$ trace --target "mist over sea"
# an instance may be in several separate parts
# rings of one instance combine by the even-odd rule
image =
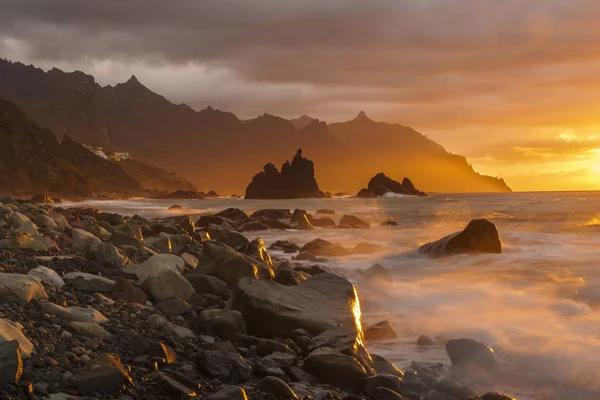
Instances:
[[[365,325],[388,319],[394,326],[400,339],[381,343],[366,343],[369,351],[384,355],[403,369],[413,360],[443,363],[447,372],[450,363],[443,345],[421,348],[414,343],[421,333],[441,340],[464,337],[486,342],[493,347],[500,362],[500,371],[491,375],[470,375],[468,381],[475,389],[503,391],[520,399],[550,399],[583,400],[600,399],[600,192],[549,192],[544,193],[470,194],[433,194],[426,198],[396,197],[373,199],[246,200],[239,199],[175,200],[134,199],[125,201],[89,201],[62,204],[64,208],[77,206],[96,207],[102,211],[147,217],[161,217],[179,213],[191,215],[211,214],[230,207],[237,207],[248,213],[262,208],[300,208],[312,213],[324,208],[335,210],[336,223],[343,214],[353,214],[370,222],[373,228],[361,230],[318,228],[314,231],[276,230],[244,233],[249,238],[262,237],[268,246],[276,240],[289,240],[300,245],[318,237],[342,244],[350,249],[360,242],[380,245],[384,249],[377,254],[332,258],[322,264],[352,280],[358,286]],[[460,256],[438,259],[423,258],[411,252],[420,245],[462,229],[473,218],[488,218],[498,226],[505,254]],[[394,274],[393,285],[375,289],[362,287],[358,270],[367,268],[374,263],[379,263]],[[383,220],[395,220],[399,226],[379,227]],[[185,210],[167,211],[168,207],[175,204],[183,206]],[[271,251],[272,256],[288,258],[292,255]]]

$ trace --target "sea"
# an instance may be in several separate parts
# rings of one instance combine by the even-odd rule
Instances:
[[[432,194],[427,197],[392,196],[374,199],[343,198],[284,200],[250,200],[227,198],[200,200],[166,200],[144,199],[116,200],[91,200],[75,203],[64,203],[63,207],[79,206],[95,207],[103,211],[151,218],[187,214],[195,216],[214,213],[230,207],[240,208],[248,213],[265,208],[305,209],[311,214],[322,208],[336,211],[335,220],[346,214],[355,215],[371,223],[371,229],[318,228],[313,231],[275,230],[247,233],[248,238],[263,237],[267,247],[276,240],[288,240],[300,245],[319,237],[351,249],[360,242],[380,245],[382,250],[374,254],[331,258],[323,265],[355,282],[360,297],[364,326],[386,320],[392,323],[398,335],[397,339],[380,342],[367,342],[368,351],[385,356],[402,368],[408,368],[412,362],[443,364],[443,374],[453,375],[443,341],[454,338],[470,338],[487,343],[494,349],[501,368],[493,373],[474,373],[462,377],[468,385],[478,391],[500,391],[522,400],[588,400],[600,398],[600,192],[545,192],[540,193],[466,194]],[[421,256],[414,251],[421,245],[463,229],[472,218],[487,218],[496,224],[502,240],[503,254],[464,255],[433,259]],[[393,283],[379,289],[361,286],[360,272],[375,263],[381,264],[393,274]],[[427,335],[440,341],[439,346],[417,347],[416,340],[419,335]],[[379,226],[381,221],[395,220],[398,226]],[[288,259],[292,255],[271,251],[272,256]],[[171,211],[167,208],[175,204],[182,205],[183,210]]]

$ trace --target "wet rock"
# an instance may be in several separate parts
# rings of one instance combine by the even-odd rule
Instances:
[[[279,240],[275,242],[268,248],[270,249],[281,250],[285,252],[286,253],[292,253],[300,251],[301,247],[289,241],[285,240]]]
[[[420,253],[435,257],[447,256],[456,254],[473,253],[494,253],[498,254],[502,253],[502,247],[498,231],[495,225],[487,219],[476,219],[469,222],[464,230],[447,236],[437,241],[423,245],[418,250]]]
[[[205,310],[199,313],[198,322],[201,330],[209,335],[217,336],[225,340],[231,339],[236,334],[245,334],[247,333],[245,321],[241,313],[235,310]]]
[[[327,241],[323,239],[316,239],[304,245],[301,249],[301,253],[307,252],[313,255],[328,256],[343,256],[348,255],[351,253],[342,246],[338,244]]]
[[[158,357],[163,358],[166,362],[166,364],[170,364],[176,362],[177,358],[177,355],[174,349],[167,345],[161,342],[152,342],[148,348],[147,353],[151,358]]]
[[[435,390],[445,393],[453,397],[460,398],[464,398],[471,397],[477,394],[472,390],[466,386],[458,382],[451,379],[441,379],[434,387]]]
[[[206,293],[214,295],[219,295],[223,290],[227,289],[227,283],[216,277],[211,276],[200,273],[195,272],[193,273],[183,275],[190,283],[196,292],[200,294]]]
[[[371,354],[372,363],[372,367],[376,372],[378,374],[389,374],[397,376],[401,378],[404,376],[404,372],[395,365],[386,359],[382,356],[375,354]]]
[[[0,298],[28,303],[33,299],[40,300],[48,298],[43,286],[37,278],[22,274],[0,273]]]
[[[274,275],[273,271],[269,266],[235,250],[225,244],[210,241],[202,243],[203,249],[201,259],[201,267],[197,270],[201,273],[214,276],[233,286],[237,283],[240,278],[249,277],[256,279],[272,279]]]
[[[391,390],[391,389],[383,387],[379,387],[371,397],[370,399],[373,400],[407,400],[407,398],[406,398],[395,391]]]
[[[28,271],[28,275],[36,279],[41,282],[49,284],[57,288],[64,287],[65,283],[61,277],[53,270],[49,268],[43,266],[39,266]]]
[[[18,323],[5,319],[0,318],[0,342],[6,342],[16,340],[18,341],[23,357],[24,358],[28,358],[34,352],[34,347],[27,337],[23,334],[22,330],[22,326]]]
[[[232,248],[239,251],[242,251],[248,247],[249,241],[246,237],[239,233],[231,229],[229,229],[223,226],[217,226],[213,224],[209,224],[205,229],[208,233],[211,239],[221,243],[223,243]]]
[[[354,229],[361,229],[370,228],[370,224],[367,222],[355,216],[351,215],[344,215],[341,219],[338,225],[339,228]]]
[[[233,349],[225,349],[223,350],[204,350],[197,354],[195,362],[198,369],[203,373],[212,378],[216,378],[224,382],[239,383],[249,380],[251,369],[250,365]]]
[[[416,196],[426,196],[426,194],[416,189],[410,179],[405,177],[401,183],[398,182],[388,177],[383,173],[378,173],[370,180],[366,189],[362,189],[357,195],[357,197],[361,197],[368,198],[382,196],[388,193],[392,193]]]
[[[335,222],[332,218],[328,217],[314,218],[314,217],[310,219],[311,224],[316,227],[332,228],[337,226]]]
[[[7,384],[15,384],[19,382],[23,371],[23,365],[20,345],[18,340],[12,340],[8,341],[0,342],[0,385]]]
[[[147,301],[148,297],[144,291],[140,288],[136,286],[133,282],[127,279],[123,278],[118,278],[115,284],[112,289],[112,293],[111,295],[113,299],[119,301],[119,300],[124,301],[128,303],[135,303],[144,305]]]
[[[248,222],[249,218],[247,214],[243,211],[239,209],[235,208],[229,208],[216,214],[216,216],[224,218],[234,222],[238,227],[245,223]]]
[[[365,339],[369,341],[388,340],[395,339],[398,337],[392,325],[389,321],[382,321],[366,328],[364,332]]]
[[[382,222],[381,222],[379,226],[386,227],[394,226],[398,226],[399,225],[398,222],[391,220],[387,220]]]
[[[216,393],[209,397],[208,400],[248,400],[245,390],[241,387],[237,386],[226,386],[220,390]]]
[[[49,314],[53,314],[62,319],[70,321],[83,322],[104,323],[108,322],[108,319],[96,310],[90,308],[73,306],[71,307],[65,307],[49,302],[42,302],[41,307],[42,311]]]
[[[352,250],[352,254],[373,254],[379,252],[383,250],[383,247],[381,246],[363,242],[359,242]]]
[[[368,374],[372,374],[376,371],[372,370],[372,360],[370,355],[364,346],[362,332],[357,332],[353,327],[347,327],[342,325],[333,327],[312,338],[309,344],[308,351],[312,353],[316,350],[322,348],[332,349],[340,353],[354,357],[364,366]]]
[[[488,370],[494,370],[498,367],[494,352],[487,344],[470,339],[451,339],[446,344],[446,351],[451,361],[453,366],[466,366],[473,365]]]
[[[258,221],[250,221],[240,226],[240,231],[243,232],[260,231],[265,230],[269,230],[270,228],[268,224]]]
[[[362,364],[354,357],[337,353],[323,353],[316,351],[307,356],[304,363],[305,370],[320,380],[340,388],[349,388],[357,391],[361,389],[365,378],[369,376]]]
[[[320,209],[316,211],[316,214],[333,215],[337,214],[336,213],[334,210],[328,209]]]
[[[433,346],[437,344],[437,342],[428,336],[424,335],[422,335],[418,337],[416,343],[419,346]]]
[[[262,238],[256,238],[249,243],[245,251],[245,254],[257,260],[262,262],[266,265],[272,270],[276,268],[267,250]]]
[[[315,335],[341,324],[353,329],[357,332],[362,331],[357,321],[361,319],[358,297],[352,284],[347,280],[335,274],[324,273],[312,277],[296,286],[284,286],[272,281],[264,281],[245,278],[240,280],[232,298],[232,307],[240,311],[244,317],[249,332],[265,337],[290,337],[295,329],[302,328]]]
[[[394,375],[388,374],[379,374],[379,375],[367,378],[364,383],[364,388],[363,390],[366,395],[371,397],[374,396],[378,389],[383,387],[398,393],[402,392],[402,381],[400,377]]]
[[[264,393],[271,394],[276,398],[285,400],[292,399],[298,399],[298,398],[294,391],[281,379],[274,376],[268,376],[262,380],[256,385],[255,389]]]
[[[289,286],[293,286],[297,285],[306,280],[310,278],[310,275],[304,272],[287,269],[279,269],[275,276],[274,281],[283,285]]]
[[[373,286],[389,287],[393,285],[394,280],[392,274],[380,264],[373,264],[362,273],[362,280],[367,284]]]

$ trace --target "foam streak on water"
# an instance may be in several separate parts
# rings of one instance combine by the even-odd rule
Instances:
[[[381,353],[404,367],[413,360],[450,363],[442,346],[420,349],[413,344],[417,336],[424,334],[442,339],[464,337],[485,341],[494,347],[501,363],[501,372],[490,376],[472,377],[470,383],[479,389],[507,391],[521,399],[600,399],[600,227],[597,217],[600,213],[600,192],[582,193],[455,194],[433,195],[427,198],[335,199],[263,201],[232,199],[176,201],[169,200],[89,201],[72,205],[97,207],[101,210],[148,217],[177,215],[165,209],[176,203],[188,208],[182,212],[196,215],[215,212],[230,207],[238,207],[249,213],[260,208],[302,208],[312,213],[321,208],[334,209],[338,220],[343,214],[354,214],[376,225],[390,218],[400,223],[395,227],[377,227],[365,230],[318,229],[314,231],[276,231],[258,232],[268,244],[279,239],[290,240],[301,245],[317,237],[337,242],[350,248],[360,242],[379,244],[385,249],[379,254],[332,259],[327,265],[357,283],[366,324],[390,319],[401,337],[392,343],[368,344],[370,351]],[[459,256],[443,259],[426,259],[409,252],[420,245],[463,228],[471,218],[489,218],[497,225],[503,241],[504,255]],[[357,270],[365,268],[378,261],[394,273],[394,288],[373,290],[362,286]]]

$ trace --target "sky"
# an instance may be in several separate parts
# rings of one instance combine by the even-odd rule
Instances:
[[[84,1],[78,0],[0,0],[0,57],[33,64],[46,69],[55,66],[67,71],[78,69],[93,75],[100,84],[113,84],[127,80],[133,73],[145,85],[176,103],[184,102],[197,109],[211,106],[236,113],[240,118],[251,118],[266,112],[290,118],[305,114],[330,122],[349,120],[363,109],[372,119],[412,126],[452,152],[466,156],[478,172],[503,177],[514,190],[600,190],[600,183],[600,0],[123,0]]]

